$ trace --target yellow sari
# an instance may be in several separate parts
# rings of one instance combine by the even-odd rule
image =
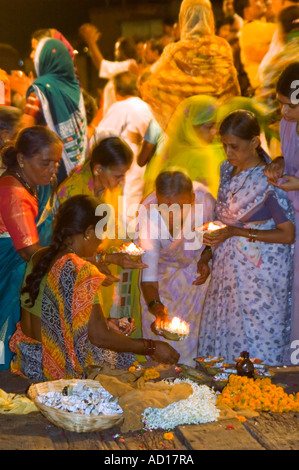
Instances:
[[[179,18],[181,34],[181,38],[178,42],[167,45],[156,65],[154,73],[141,85],[141,93],[143,100],[149,104],[156,119],[164,131],[172,115],[180,102],[193,95],[209,95],[215,97],[220,105],[231,97],[240,95],[240,89],[231,49],[227,41],[214,34],[214,20],[211,6],[209,0],[183,0]]]

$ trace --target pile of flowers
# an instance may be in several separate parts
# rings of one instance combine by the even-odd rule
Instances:
[[[285,412],[299,412],[299,393],[295,394],[286,394],[282,387],[272,384],[271,380],[267,378],[258,379],[256,380],[245,377],[231,375],[229,378],[229,382],[217,399],[217,405],[224,405],[228,406],[232,409],[244,409],[249,408],[256,411]]]
[[[144,369],[144,371],[143,376],[145,381],[153,380],[160,377],[160,375],[159,371],[154,368],[156,367],[150,367],[152,368],[148,368]],[[128,368],[129,372],[133,372],[142,370],[143,372],[143,369],[138,362],[139,361],[135,361],[131,367]]]
[[[164,408],[147,408],[144,412],[142,417],[144,425],[147,429],[172,429],[179,425],[209,423],[207,422],[217,421],[220,413],[216,406],[216,393],[206,385],[198,385],[192,381],[187,379],[183,380],[177,379],[170,383],[173,385],[180,383],[188,383],[192,386],[193,392],[191,396],[186,399],[175,402]]]

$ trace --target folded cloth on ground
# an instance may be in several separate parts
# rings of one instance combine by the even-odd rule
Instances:
[[[28,398],[24,396],[16,394],[10,393],[6,393],[4,390],[0,389],[0,414],[27,414],[33,412],[39,411],[35,404]]]
[[[158,408],[163,408],[175,402],[186,399],[193,393],[191,385],[186,383],[172,385],[162,381],[154,383],[146,381],[141,377],[133,383],[125,382],[116,377],[109,375],[98,374],[95,379],[100,382],[103,387],[110,393],[119,398],[119,404],[123,410],[124,421],[120,428],[123,433],[142,429],[144,426],[142,422],[142,415],[145,409],[149,407]]]

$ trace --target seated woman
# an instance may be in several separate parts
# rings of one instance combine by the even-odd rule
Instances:
[[[122,193],[122,188],[127,170],[129,169],[133,159],[133,153],[129,146],[121,139],[115,136],[113,132],[104,129],[99,137],[99,142],[93,147],[90,159],[84,165],[78,166],[66,180],[59,186],[57,196],[60,204],[72,196],[82,194],[98,197],[98,204],[104,203],[112,206],[115,214],[115,233],[112,239],[106,238],[102,245],[102,250],[107,252],[99,269],[107,276],[101,288],[101,292],[103,299],[103,308],[105,317],[130,317],[134,315],[137,328],[134,335],[140,334],[139,307],[139,289],[130,289],[132,276],[136,276],[134,269],[143,267],[142,263],[131,260],[130,255],[118,253],[109,253],[110,249],[123,243],[118,232],[118,218],[120,197]],[[106,263],[113,263],[108,267]]]
[[[251,356],[262,359],[265,363],[273,366],[284,365],[289,342],[291,311],[291,296],[293,264],[293,247],[295,232],[293,221],[293,211],[285,193],[269,184],[264,172],[265,166],[271,161],[260,146],[260,129],[257,119],[252,112],[240,110],[227,115],[220,127],[220,135],[228,158],[221,167],[221,179],[216,208],[216,219],[227,225],[211,235],[204,234],[204,243],[214,249],[209,254],[205,251],[203,262],[207,263],[212,254],[213,264],[210,283],[203,310],[199,342],[199,356],[220,356],[230,363],[244,350],[249,351]]]
[[[55,198],[56,182],[55,174],[62,155],[62,143],[56,134],[44,127],[35,126],[24,130],[18,134],[15,143],[4,148],[2,154],[2,161],[6,170],[0,179],[0,351],[0,370],[8,370],[12,355],[8,347],[8,339],[16,329],[15,325],[20,319],[20,309],[19,294],[27,262],[33,254],[43,246],[47,246],[52,230],[52,221]]]
[[[214,216],[214,199],[207,189],[199,183],[191,181],[189,177],[181,171],[168,171],[160,173],[156,181],[156,190],[145,199],[143,203],[145,210],[144,216],[140,215],[139,244],[145,251],[142,260],[149,266],[142,271],[141,281],[142,297],[142,327],[143,335],[152,338],[157,338],[151,327],[154,322],[158,327],[161,320],[177,316],[190,324],[190,337],[179,343],[170,341],[180,354],[181,362],[192,366],[197,353],[199,329],[202,308],[208,283],[209,269],[198,264],[203,247],[200,240],[191,244],[191,236],[194,229]],[[179,208],[179,219],[174,215],[161,212],[164,204],[168,207],[174,204]],[[203,221],[198,219],[197,208],[203,208]],[[189,206],[189,213],[185,212],[184,205]]]
[[[53,380],[63,378],[83,378],[85,369],[89,366],[107,364],[113,367],[123,367],[134,362],[134,355],[114,355],[113,352],[144,354],[159,362],[176,363],[179,357],[178,353],[166,343],[141,339],[132,339],[120,332],[119,324],[111,323],[103,317],[99,288],[104,278],[95,265],[85,260],[95,255],[101,243],[98,236],[102,235],[96,226],[102,217],[95,215],[98,202],[96,198],[80,195],[69,199],[60,207],[56,217],[52,240],[48,248],[39,251],[32,259],[27,268],[21,295],[22,315],[16,332],[10,340],[10,348],[15,354],[11,367],[12,371],[34,380]],[[128,336],[133,328],[129,326],[125,332]]]
[[[180,167],[185,169],[192,181],[198,181],[206,186],[215,198],[217,197],[218,188],[220,179],[220,165],[224,161],[225,157],[222,145],[215,139],[217,130],[216,128],[217,118],[217,102],[213,97],[203,95],[199,96],[193,96],[183,101],[177,108],[171,120],[167,129],[167,134],[168,138],[164,151],[164,168],[175,167]]]

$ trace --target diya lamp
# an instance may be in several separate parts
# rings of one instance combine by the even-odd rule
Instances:
[[[179,317],[175,317],[170,321],[161,321],[159,327],[155,326],[156,333],[164,337],[169,340],[176,341],[182,341],[188,337],[190,333],[190,326],[188,322],[182,321]]]
[[[145,252],[142,248],[137,246],[134,242],[130,242],[132,243],[125,243],[121,245],[118,251],[119,253],[123,253],[127,254],[133,258],[131,259],[138,260]]]
[[[220,222],[216,221],[217,222],[212,222],[206,223],[200,227],[195,230],[202,233],[214,234],[213,233],[221,229],[226,227],[226,225],[225,225]]]

